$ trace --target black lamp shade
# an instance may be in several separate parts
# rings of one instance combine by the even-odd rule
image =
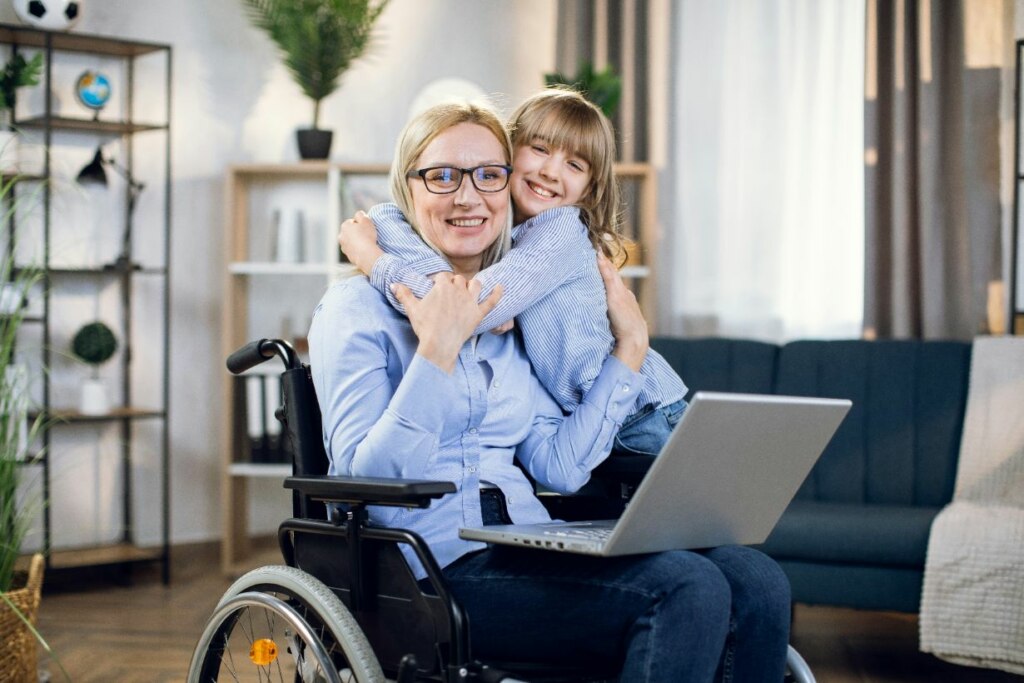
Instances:
[[[102,156],[102,151],[98,148],[93,158],[79,173],[76,181],[80,184],[99,184],[105,186],[108,184],[106,173],[104,167],[104,160]]]

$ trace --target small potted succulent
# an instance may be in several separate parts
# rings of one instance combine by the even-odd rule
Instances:
[[[98,375],[98,368],[113,356],[118,347],[117,339],[112,330],[104,323],[97,321],[85,325],[76,333],[72,341],[72,355],[93,367],[92,377],[83,383],[79,411],[86,415],[98,415],[108,413],[110,408],[105,386]]]

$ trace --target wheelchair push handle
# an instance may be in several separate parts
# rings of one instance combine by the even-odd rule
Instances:
[[[301,367],[301,360],[292,345],[286,341],[278,339],[269,339],[264,338],[249,343],[230,354],[226,362],[227,369],[233,374],[238,375],[276,356],[280,357],[287,369],[296,369]]]

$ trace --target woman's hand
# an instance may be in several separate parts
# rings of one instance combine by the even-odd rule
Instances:
[[[639,371],[646,356],[649,345],[649,337],[647,325],[635,296],[625,285],[611,261],[603,253],[597,252],[598,265],[606,290],[610,328],[616,342],[612,354],[634,371]]]
[[[342,252],[363,274],[370,275],[375,262],[384,253],[377,244],[377,233],[373,222],[364,211],[358,211],[353,218],[344,221],[339,229],[337,240]]]
[[[408,317],[419,342],[417,353],[450,374],[454,368],[461,348],[483,319],[496,305],[502,294],[502,287],[498,284],[483,302],[478,303],[481,287],[479,282],[453,273],[440,273],[434,276],[434,285],[428,294],[420,301],[405,285],[395,285],[393,289],[396,297],[405,308]]]

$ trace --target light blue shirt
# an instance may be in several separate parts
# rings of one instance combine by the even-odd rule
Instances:
[[[503,286],[503,297],[477,330],[478,334],[514,318],[522,333],[525,349],[541,382],[556,399],[565,412],[572,413],[593,384],[614,344],[608,321],[605,290],[588,233],[575,206],[546,210],[515,228],[513,249],[500,261],[476,275],[482,286],[481,298],[486,297],[498,282]],[[395,204],[380,204],[369,211],[377,229],[379,245],[386,253],[375,263],[370,282],[399,310],[405,312],[390,290],[391,283],[401,282],[422,299],[433,284],[425,275],[452,269],[446,260],[431,250],[413,230]],[[645,379],[634,407],[637,412],[647,407],[657,408],[680,401],[688,391],[679,376],[658,353],[650,349],[640,371]]]
[[[331,462],[329,474],[454,481],[458,491],[434,502],[428,510],[381,507],[370,508],[370,518],[376,524],[410,529],[423,537],[442,566],[485,545],[458,539],[459,527],[482,525],[479,490],[481,480],[498,486],[505,494],[511,519],[519,524],[550,520],[523,472],[512,461],[516,458],[537,482],[557,492],[574,492],[589,480],[592,469],[606,458],[623,419],[631,412],[644,378],[610,355],[576,411],[567,418],[536,378],[516,334],[483,334],[466,342],[450,375],[416,353],[417,341],[410,324],[361,276],[331,286],[316,308],[309,336],[313,379],[323,417],[325,446]],[[425,575],[419,564],[406,554],[419,579]]]

